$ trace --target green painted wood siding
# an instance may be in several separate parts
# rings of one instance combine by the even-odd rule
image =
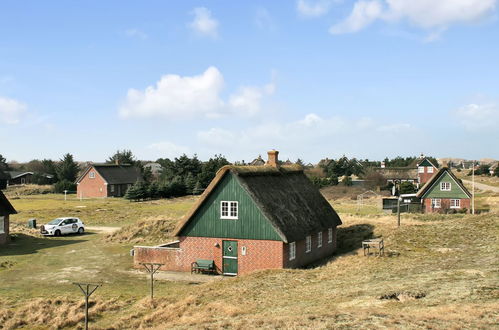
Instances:
[[[423,162],[422,162],[418,165],[421,166],[429,167],[434,166],[426,159],[424,159]]]
[[[446,172],[439,178],[436,182],[427,192],[423,197],[424,198],[470,198],[463,191],[456,181]],[[443,182],[447,182],[451,183],[451,191],[440,191],[440,184]]]
[[[212,237],[243,239],[282,240],[276,232],[270,223],[260,211],[247,192],[240,184],[237,179],[232,173],[228,172],[192,218],[185,228],[181,231],[181,236]],[[221,201],[238,201],[238,220],[220,218],[220,207]]]

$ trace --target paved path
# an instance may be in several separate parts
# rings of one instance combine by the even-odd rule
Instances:
[[[499,192],[499,187],[492,186],[477,182],[475,182],[475,188],[485,191]],[[471,186],[472,185],[472,181],[468,180],[462,180],[463,182]]]
[[[98,231],[106,233],[112,233],[120,229],[122,227],[115,227],[97,226],[85,226],[86,231],[87,230],[94,231]]]

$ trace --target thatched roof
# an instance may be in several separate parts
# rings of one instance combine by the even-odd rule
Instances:
[[[423,198],[436,181],[446,173],[448,173],[451,177],[459,186],[468,197],[471,198],[472,196],[468,189],[464,186],[460,180],[446,167],[441,167],[439,171],[432,176],[429,181],[427,181],[425,185],[417,192],[416,197],[421,198]]]
[[[0,191],[0,215],[16,214],[17,212],[11,204],[3,193],[4,192]]]
[[[139,169],[137,167],[126,164],[92,164],[85,170],[81,176],[77,179],[76,183],[80,182],[89,170],[93,168],[99,173],[108,184],[133,184],[138,181],[143,181],[143,179]]]
[[[386,179],[391,180],[397,180],[395,179],[404,180],[410,180],[408,179],[417,180],[418,178],[418,172],[417,168],[401,167],[386,167],[384,168],[375,168],[374,170],[378,173],[384,176]]]
[[[173,235],[180,236],[182,230],[225,175],[232,173],[251,197],[257,206],[272,225],[284,242],[290,242],[302,240],[308,235],[336,226],[342,223],[336,212],[318,190],[303,173],[303,169],[300,165],[282,166],[278,168],[270,166],[228,166],[221,168],[215,177],[192,210],[179,224]]]

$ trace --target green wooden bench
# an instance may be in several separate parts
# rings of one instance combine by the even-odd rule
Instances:
[[[214,262],[213,260],[201,259],[197,259],[196,261],[191,264],[191,274],[195,272],[206,272],[215,273],[215,269]]]

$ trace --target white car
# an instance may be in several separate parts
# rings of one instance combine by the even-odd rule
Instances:
[[[41,226],[41,234],[45,235],[62,236],[60,235],[70,234],[74,233],[83,234],[85,230],[83,222],[79,218],[69,217],[65,217],[63,218],[57,218],[44,225]]]

